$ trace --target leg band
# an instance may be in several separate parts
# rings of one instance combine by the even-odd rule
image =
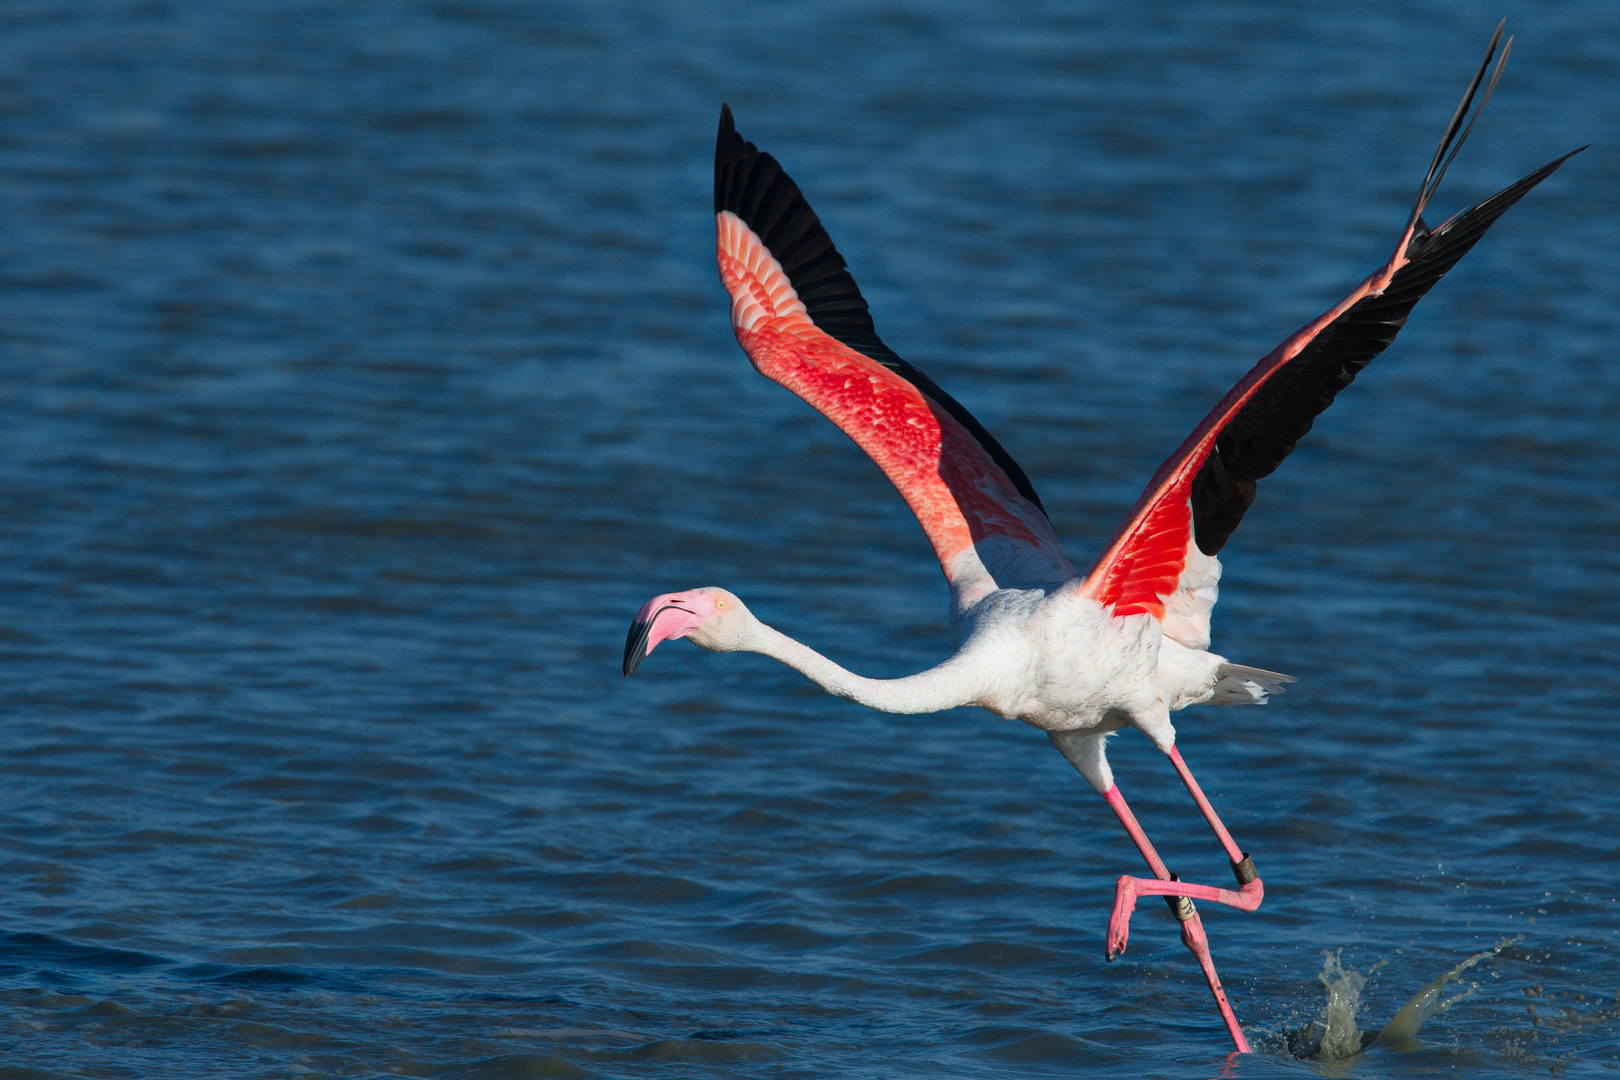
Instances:
[[[1167,895],[1164,898],[1171,912],[1178,921],[1182,923],[1188,922],[1196,916],[1196,909],[1190,897]],[[1171,880],[1180,881],[1179,875],[1171,874]]]

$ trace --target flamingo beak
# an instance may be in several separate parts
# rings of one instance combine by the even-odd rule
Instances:
[[[692,610],[683,594],[667,594],[652,599],[645,604],[632,622],[627,636],[623,664],[623,672],[628,678],[660,641],[681,638],[703,623],[703,616]]]

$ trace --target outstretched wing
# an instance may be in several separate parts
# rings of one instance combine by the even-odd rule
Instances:
[[[908,503],[929,538],[954,593],[966,601],[998,587],[1030,586],[1065,580],[1073,574],[1031,483],[1013,459],[965,408],[878,339],[866,303],[814,211],[775,159],[738,135],[728,106],[722,106],[715,164],[715,202],[719,274],[732,299],[731,319],[738,341],[758,371],[793,391],[841,428],[877,463]]]
[[[1414,306],[1504,212],[1579,150],[1560,158],[1430,231],[1420,215],[1473,124],[1471,119],[1447,157],[1497,45],[1495,39],[1441,142],[1404,232],[1390,260],[1330,310],[1295,333],[1259,362],[1222,400],[1157,472],[1122,528],[1081,585],[1084,592],[1120,616],[1149,613],[1165,622],[1165,633],[1194,648],[1208,645],[1208,615],[1220,569],[1216,556],[1254,500],[1257,481],[1273,472],[1342,389],[1395,338]]]

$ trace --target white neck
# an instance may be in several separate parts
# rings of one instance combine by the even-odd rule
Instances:
[[[960,652],[935,668],[907,677],[886,680],[865,678],[852,673],[803,644],[756,620],[754,632],[750,634],[744,648],[769,656],[798,671],[830,693],[876,710],[895,713],[929,713],[963,705],[976,704],[982,693],[977,667],[968,656]]]

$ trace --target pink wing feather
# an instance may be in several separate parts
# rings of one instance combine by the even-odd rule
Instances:
[[[1073,572],[1027,478],[1009,456],[962,406],[879,341],[857,288],[813,211],[777,163],[736,134],[729,109],[723,106],[716,160],[717,257],[721,279],[732,299],[731,319],[738,341],[758,371],[796,393],[844,431],[873,459],[902,495],[923,528],[954,591],[965,599],[999,588],[1065,581]]]

